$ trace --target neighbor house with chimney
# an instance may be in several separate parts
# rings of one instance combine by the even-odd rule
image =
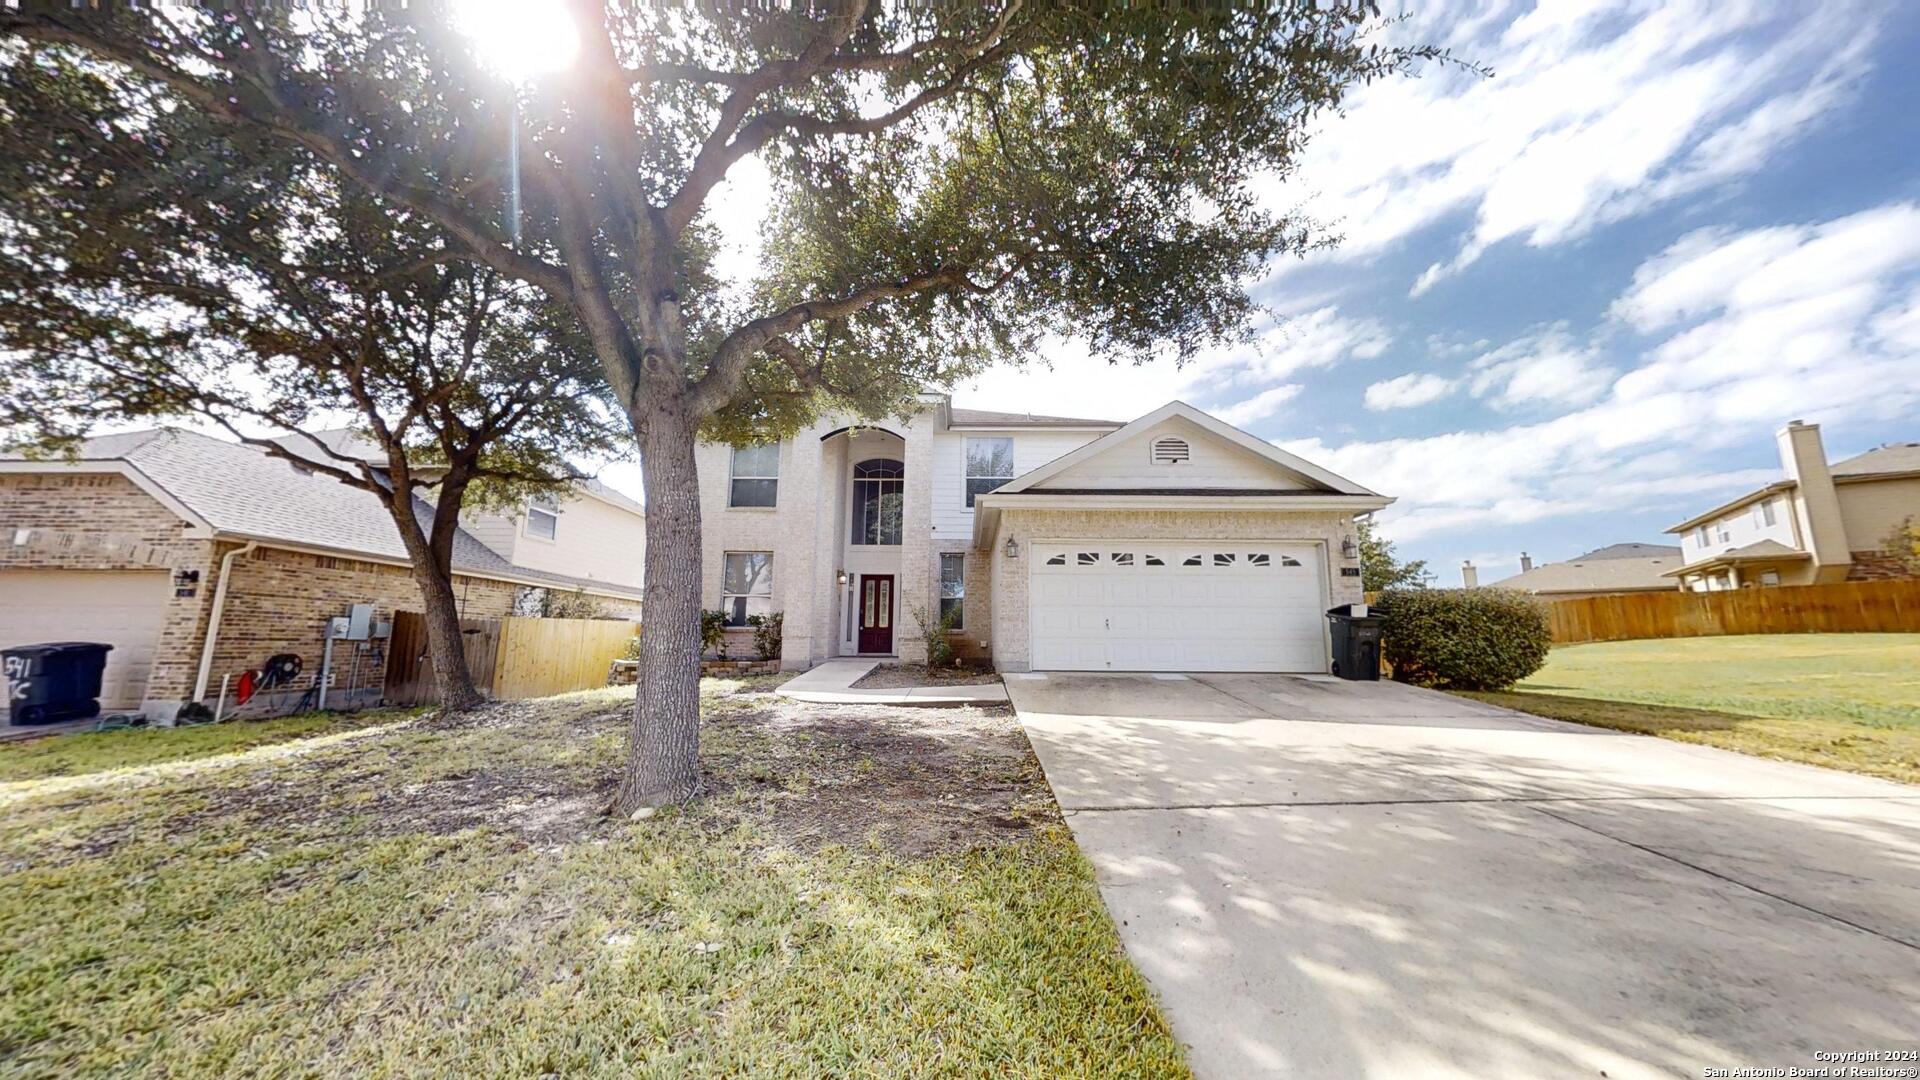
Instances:
[[[1527,553],[1521,552],[1519,574],[1489,584],[1493,587],[1524,591],[1548,600],[1559,600],[1643,592],[1672,592],[1677,586],[1668,573],[1682,564],[1682,550],[1679,546],[1633,542],[1612,544],[1562,561],[1536,565]]]
[[[1784,476],[1780,479],[1687,519],[1666,530],[1681,537],[1681,563],[1663,575],[1689,591],[1717,591],[1744,587],[1816,584],[1914,576],[1887,548],[1887,538],[1908,518],[1920,518],[1920,442],[1893,443],[1829,464],[1818,425],[1795,420],[1777,434]]]

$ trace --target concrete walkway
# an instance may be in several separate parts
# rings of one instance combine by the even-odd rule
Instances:
[[[1651,738],[1553,722],[1396,684],[1248,675],[1173,677],[1052,675],[1008,678],[1012,698],[1133,959],[1151,981],[1201,1077],[1676,1077],[1736,1067],[1818,1068],[1817,1052],[1920,1046],[1920,788]]]
[[[1001,684],[990,684],[900,688],[856,688],[852,685],[877,667],[878,661],[846,659],[827,661],[781,685],[775,692],[794,700],[824,704],[855,704],[942,707],[1002,704],[1008,701],[1007,689]]]

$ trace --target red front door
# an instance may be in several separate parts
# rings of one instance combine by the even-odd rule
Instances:
[[[860,653],[891,653],[893,649],[892,607],[894,596],[894,575],[866,575],[862,574],[856,598],[859,608],[859,625],[857,648]]]

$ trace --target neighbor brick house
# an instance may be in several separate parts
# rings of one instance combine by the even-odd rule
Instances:
[[[165,429],[88,439],[74,459],[27,460],[18,455],[0,456],[0,645],[80,639],[112,644],[101,703],[106,710],[138,710],[163,723],[188,702],[212,703],[222,676],[257,667],[269,656],[289,652],[302,657],[303,676],[291,692],[297,698],[319,673],[326,621],[357,603],[372,604],[378,622],[422,606],[398,534],[374,496],[251,447],[190,432]],[[524,608],[544,590],[581,591],[610,616],[639,618],[645,514],[638,504],[596,484],[581,484],[567,498],[506,512],[465,514],[454,544],[455,585],[464,618],[493,618]],[[385,670],[384,642],[341,645],[331,693],[360,702],[379,698]],[[342,433],[325,433],[337,447],[349,444]]]
[[[1392,501],[1178,401],[1128,423],[957,408],[943,395],[926,395],[907,418],[878,422],[826,419],[777,444],[738,447],[706,442],[697,448],[703,526],[703,604],[741,626],[753,615],[784,613],[783,665],[802,669],[836,656],[895,656],[909,662],[926,658],[920,627],[952,612],[951,641],[962,653],[990,657],[1000,669],[1328,671],[1326,607],[1363,599],[1354,518]]]
[[[1897,443],[1880,447],[1828,465],[1818,425],[1792,421],[1776,435],[1784,478],[1689,518],[1666,531],[1680,535],[1684,562],[1665,575],[1690,591],[1715,591],[1742,587],[1815,584],[1911,576],[1884,548],[1887,535],[1906,518],[1920,518],[1920,443]]]

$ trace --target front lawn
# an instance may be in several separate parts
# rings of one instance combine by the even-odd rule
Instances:
[[[1181,1052],[1120,944],[1018,727],[1006,711],[815,707],[709,680],[706,735],[708,799],[634,823],[597,816],[614,783],[631,688],[496,705],[456,724],[403,714],[254,749],[154,763],[153,743],[128,739],[137,769],[113,769],[92,743],[86,758],[0,788],[0,1057],[9,1076],[283,1076],[1184,1075]],[[26,748],[0,747],[0,764]]]
[[[1693,638],[1556,646],[1544,668],[1510,693],[1469,694],[1478,699],[1548,717],[1615,728],[1920,783],[1920,634],[1808,634]]]

